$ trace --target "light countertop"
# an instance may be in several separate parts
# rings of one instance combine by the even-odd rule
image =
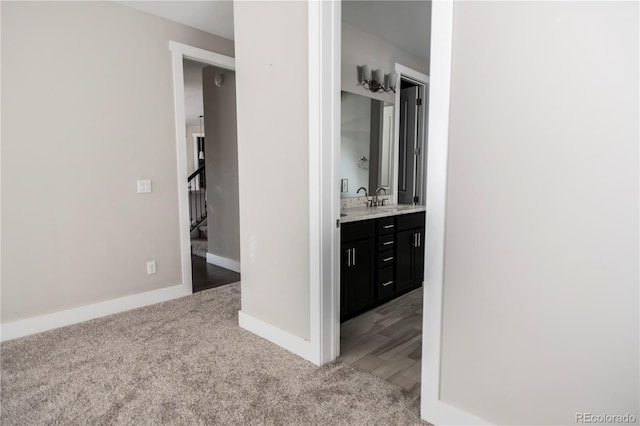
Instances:
[[[342,209],[340,221],[342,223],[346,223],[371,219],[406,214],[421,212],[427,211],[425,206],[403,205],[387,205],[389,206],[371,207],[357,207]]]

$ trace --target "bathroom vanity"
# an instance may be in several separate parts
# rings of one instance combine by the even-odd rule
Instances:
[[[341,221],[341,305],[340,316],[343,321],[391,300],[422,285],[424,272],[424,244],[425,206],[401,206],[363,207],[344,209]]]

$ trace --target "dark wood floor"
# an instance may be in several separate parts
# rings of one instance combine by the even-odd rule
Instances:
[[[194,293],[200,291],[240,281],[240,274],[236,272],[208,263],[201,257],[192,255],[191,258],[192,263],[193,291]]]

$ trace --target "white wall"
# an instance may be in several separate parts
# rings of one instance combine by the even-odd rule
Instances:
[[[341,197],[346,198],[364,196],[362,192],[358,195],[357,188],[364,187],[369,193],[369,167],[376,168],[376,163],[372,166],[370,149],[371,141],[371,101],[369,97],[358,96],[348,93],[342,93],[341,100],[341,170],[340,179],[348,179],[348,192],[341,192]],[[364,155],[368,160],[365,165],[366,169],[359,166],[360,160]]]
[[[181,284],[180,248],[178,214],[176,149],[171,55],[168,44],[172,40],[233,56],[233,42],[112,2],[2,2],[2,266],[2,323],[9,322],[143,292]],[[153,193],[141,195],[136,193],[136,179],[152,179]],[[157,260],[157,274],[146,275],[146,261]]]
[[[238,262],[240,261],[239,200],[238,175],[238,158],[235,72],[208,66],[202,69],[203,76],[204,118],[206,131],[205,146],[205,155],[207,191],[207,211],[208,253]],[[219,74],[225,79],[220,87],[215,85],[214,78]]]
[[[341,68],[342,90],[364,96],[392,103],[396,102],[394,92],[387,93],[383,92],[374,93],[366,89],[358,83],[357,67],[364,64],[370,65],[372,69],[383,68],[387,74],[394,70],[396,62],[428,75],[428,64],[384,40],[367,32],[363,31],[343,22],[342,27],[342,57]]]
[[[196,164],[194,155],[194,151],[193,134],[199,134],[205,131],[198,126],[188,127],[187,125],[186,132],[187,159],[187,173],[189,174],[193,173],[196,169],[195,164]]]
[[[234,2],[234,26],[235,30],[239,168],[242,295],[242,312],[278,328],[308,341],[310,320],[309,219],[308,37],[307,6],[305,2],[244,2]]]
[[[575,414],[581,412],[639,415],[639,130],[639,11],[637,2],[455,2],[454,19],[442,349],[441,396],[445,402],[497,424],[575,424]]]

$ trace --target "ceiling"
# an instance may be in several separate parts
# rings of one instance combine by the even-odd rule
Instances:
[[[216,0],[212,1],[118,1],[127,6],[174,21],[232,40],[234,39],[233,13],[233,2],[230,0]]]
[[[342,1],[342,20],[354,27],[377,36],[420,59],[428,64],[429,49],[424,47],[430,45],[431,2],[426,0],[420,1],[396,1],[359,0],[355,1]]]
[[[428,63],[429,52],[425,47],[430,45],[431,2],[426,0],[398,1],[364,0],[348,1],[342,1],[342,17],[343,21],[363,31],[368,32],[387,41],[401,49]],[[229,0],[207,0],[203,1],[117,1],[127,6],[232,40],[234,39],[233,13],[233,2]],[[185,91],[185,109],[187,126],[200,126],[199,116],[203,114],[202,91],[202,68],[204,64],[185,60],[184,65]]]
[[[431,2],[426,0],[397,1],[389,0],[347,0],[342,2],[342,17],[343,21],[363,31],[368,32],[388,41],[392,44],[422,60],[428,62],[429,51],[424,46],[430,44]],[[233,0],[206,0],[204,1],[119,1],[119,3],[232,40],[234,39],[233,11]]]

